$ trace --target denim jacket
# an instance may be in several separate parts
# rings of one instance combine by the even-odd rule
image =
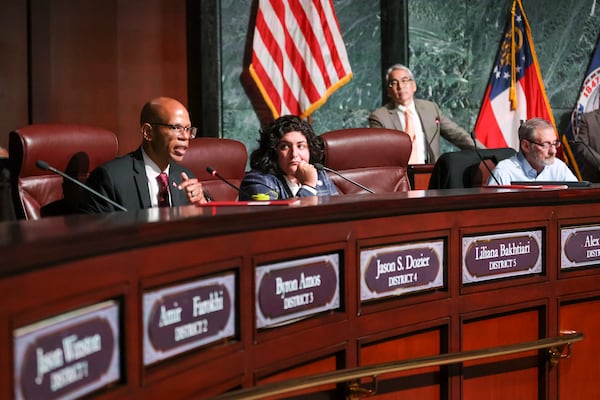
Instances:
[[[252,200],[252,195],[265,194],[269,196],[269,200],[279,200],[292,198],[294,197],[283,175],[267,174],[253,169],[252,171],[246,173],[241,183],[241,187],[239,200]],[[317,196],[338,195],[337,189],[325,171],[319,170],[316,190]],[[315,196],[309,189],[301,187],[295,197],[302,197]]]

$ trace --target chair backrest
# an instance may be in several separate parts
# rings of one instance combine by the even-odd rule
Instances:
[[[10,182],[10,172],[8,166],[8,156],[6,152],[6,156],[0,156],[0,222],[7,221],[12,221],[16,219],[14,203]]]
[[[471,181],[472,187],[480,187],[486,185],[488,180],[491,175],[491,171],[496,167],[497,161],[493,159],[483,159],[477,166],[477,168],[473,168],[471,176]]]
[[[320,137],[324,140],[325,154],[324,165],[357,182],[377,193],[405,191],[411,190],[407,168],[412,146],[411,140],[407,134],[396,130],[381,128],[349,128],[322,133]],[[363,190],[332,173],[331,178],[341,194],[364,192]]]
[[[17,218],[38,219],[44,216],[70,214],[79,200],[81,188],[51,171],[39,169],[36,165],[37,160],[43,160],[53,167],[84,183],[90,171],[99,165],[116,157],[118,148],[117,136],[111,131],[93,126],[70,124],[33,124],[9,132],[9,165],[12,190]]]
[[[215,169],[219,175],[238,188],[245,174],[247,159],[247,151],[245,145],[237,140],[221,138],[200,137],[200,138],[191,139],[189,147],[181,164],[191,170],[202,184],[205,191],[209,193],[212,199],[218,201],[232,201],[238,198],[238,191],[228,185],[217,177],[212,175],[207,172],[207,167],[209,166]]]
[[[498,162],[514,155],[517,152],[511,148],[498,148],[496,149],[464,150],[444,153],[438,159],[435,164],[430,178],[429,189],[466,188],[481,186],[487,184],[487,180],[490,174],[487,167],[482,163],[482,159],[492,171]]]

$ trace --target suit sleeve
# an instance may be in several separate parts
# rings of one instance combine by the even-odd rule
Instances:
[[[251,171],[246,173],[241,183],[240,188],[239,200],[245,201],[252,200],[252,195],[267,195],[269,200],[274,200],[281,199],[280,188],[272,175],[268,174],[264,174],[257,171]]]
[[[89,187],[108,198],[114,201],[118,204],[121,204],[121,200],[118,195],[113,184],[109,173],[103,167],[97,167],[89,176],[86,183]],[[84,191],[79,204],[78,211],[82,213],[91,214],[119,211],[112,205],[87,191]]]
[[[369,115],[368,119],[369,127],[374,128],[388,128],[390,127],[385,127],[378,116],[377,113],[374,112]]]
[[[581,119],[577,135],[577,141],[582,143],[575,143],[573,147],[577,150],[575,151],[582,156],[584,163],[584,168],[589,168],[596,171],[600,169],[600,154],[589,145],[590,141],[590,135],[591,133],[588,118],[585,114]]]
[[[178,186],[182,181],[182,177],[181,175],[184,171],[189,179],[196,179],[195,174],[189,169],[182,166],[178,164],[171,164],[172,171],[169,178]],[[171,193],[172,205],[175,206],[187,205],[192,204],[184,191],[179,190],[175,187],[171,187],[170,190]],[[212,200],[210,193],[203,189],[203,194],[206,200]]]
[[[475,148],[471,135],[438,109],[440,126],[440,132],[442,136],[451,143],[463,150],[467,149],[471,149]],[[481,149],[486,147],[478,141],[476,146]]]

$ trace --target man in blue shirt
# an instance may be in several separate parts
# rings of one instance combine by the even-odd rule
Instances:
[[[549,122],[541,118],[532,118],[521,125],[518,132],[520,145],[519,153],[498,163],[488,181],[488,185],[509,185],[514,181],[578,181],[576,177],[563,161],[556,158],[557,148],[560,147],[560,142],[557,138],[553,125]]]

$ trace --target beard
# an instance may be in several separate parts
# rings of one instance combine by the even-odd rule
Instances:
[[[544,166],[548,166],[553,164],[555,160],[555,156],[550,156],[548,157],[543,159],[543,164]]]

